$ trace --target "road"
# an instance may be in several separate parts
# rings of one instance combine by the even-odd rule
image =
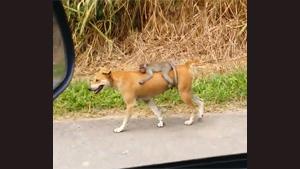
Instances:
[[[243,153],[247,151],[247,112],[226,112],[222,113],[206,113],[203,119],[190,126],[183,125],[185,119],[178,117],[165,117],[165,127],[161,128],[156,127],[156,121],[154,118],[146,119],[131,119],[128,127],[126,131],[121,133],[113,133],[113,129],[121,124],[121,119],[108,119],[88,120],[74,121],[54,122],[53,127],[53,163],[54,169],[101,169],[120,168],[129,167],[182,160],[215,156],[225,154]]]

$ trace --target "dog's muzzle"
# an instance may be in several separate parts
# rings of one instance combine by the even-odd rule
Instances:
[[[103,89],[104,85],[98,85],[100,86],[94,89],[90,87],[90,88],[87,90],[92,91],[96,94],[98,93]]]

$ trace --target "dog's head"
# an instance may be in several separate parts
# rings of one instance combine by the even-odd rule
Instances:
[[[112,71],[101,71],[97,73],[96,73],[94,77],[91,81],[90,85],[89,90],[95,92],[95,94],[99,93],[100,91],[106,87],[111,86],[112,81],[111,72]]]

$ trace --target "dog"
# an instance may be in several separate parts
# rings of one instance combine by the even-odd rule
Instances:
[[[151,110],[156,116],[158,119],[157,127],[163,127],[164,125],[162,114],[159,108],[157,107],[152,98],[157,95],[162,93],[169,89],[168,84],[162,77],[161,73],[154,73],[153,78],[143,85],[140,85],[138,82],[143,79],[148,75],[138,72],[140,71],[98,71],[94,77],[92,81],[91,79],[89,90],[97,93],[107,87],[111,87],[117,89],[121,94],[126,105],[126,114],[120,127],[114,129],[114,132],[117,133],[124,131],[131,115],[133,107],[135,106],[138,99],[144,101],[148,105]],[[180,65],[176,65],[176,70],[170,71],[169,76],[174,79],[174,71],[177,71],[177,83],[174,88],[178,88],[177,89],[183,102],[192,108],[197,109],[197,115],[200,120],[203,116],[204,112],[204,102],[197,96],[192,93],[192,83],[193,77],[190,71],[190,67],[192,63],[197,63],[197,61],[189,61],[184,64]],[[191,114],[189,119],[184,122],[185,125],[192,125],[195,119],[196,113],[193,111]]]

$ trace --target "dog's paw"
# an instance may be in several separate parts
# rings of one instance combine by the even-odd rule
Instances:
[[[193,121],[189,120],[188,120],[183,123],[186,125],[192,125],[193,123]]]
[[[201,115],[199,112],[198,117],[200,119],[202,119],[204,116],[203,112]]]
[[[157,124],[158,125],[156,126],[160,128],[164,126],[164,123],[165,122],[161,121]]]
[[[120,128],[115,128],[114,131],[115,133],[119,133],[123,131],[123,128],[119,127]]]
[[[198,118],[201,119],[204,117],[204,110],[200,110],[198,114]]]

